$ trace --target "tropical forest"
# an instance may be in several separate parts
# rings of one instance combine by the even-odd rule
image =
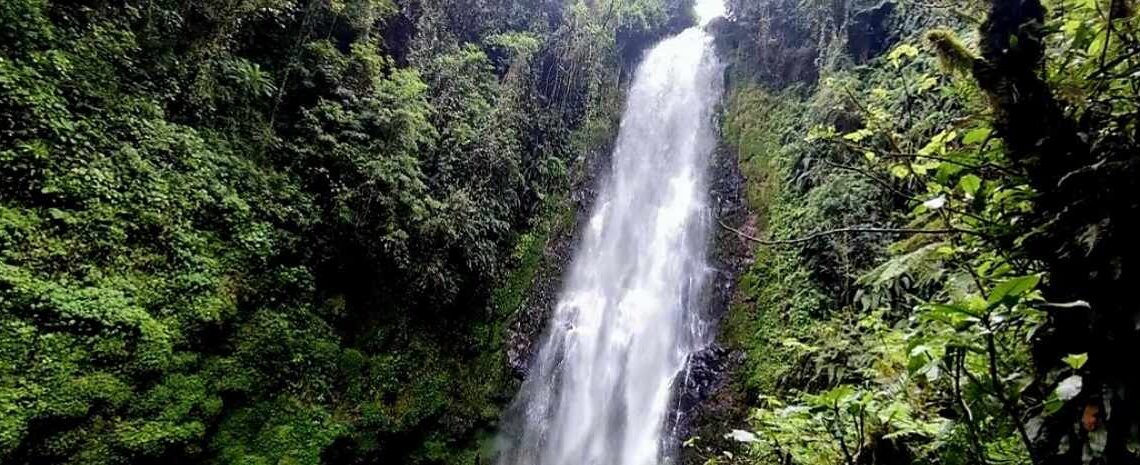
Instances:
[[[1135,0],[0,0],[0,465],[1140,465],[1140,309],[1132,292],[1140,282],[1140,176],[1140,4]]]

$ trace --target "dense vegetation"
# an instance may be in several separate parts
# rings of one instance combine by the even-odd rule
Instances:
[[[506,367],[503,329],[541,265],[547,236],[574,223],[569,191],[584,175],[585,155],[604,148],[614,134],[623,78],[646,44],[690,22],[685,0],[328,0],[79,1],[7,0],[0,2],[0,464],[242,463],[476,463],[515,382]],[[732,374],[746,413],[685,442],[703,462],[747,464],[1140,464],[1140,375],[1130,359],[1140,351],[1134,296],[1140,223],[1140,20],[1132,0],[731,0],[732,18],[715,26],[730,68],[723,126],[725,144],[739,159],[751,215],[740,224],[723,224],[754,249],[724,329],[727,342],[746,355]]]
[[[1137,372],[1130,359],[1138,353],[1137,311],[1130,291],[1137,282],[1138,168],[1140,164],[1140,30],[1133,2],[1122,0],[859,1],[737,0],[732,3],[735,19],[722,27],[722,42],[733,63],[724,127],[725,141],[739,158],[753,215],[735,230],[755,247],[754,264],[743,276],[727,329],[730,342],[748,354],[736,377],[750,408],[724,442],[718,437],[695,438],[688,443],[710,463],[830,464],[1020,464],[1133,463],[1140,461],[1140,414]]]
[[[683,2],[619,0],[593,2],[404,0],[79,1],[7,0],[0,2],[0,463],[150,463],[475,463],[513,383],[503,360],[502,330],[534,268],[550,223],[565,217],[567,186],[579,175],[582,154],[612,138],[623,72],[651,40],[689,21]]]

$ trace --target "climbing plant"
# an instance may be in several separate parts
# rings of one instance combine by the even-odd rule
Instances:
[[[750,183],[763,187],[761,220],[730,229],[756,246],[756,268],[745,275],[733,325],[742,330],[732,337],[754,357],[743,367],[755,381],[744,386],[755,401],[746,428],[727,435],[743,447],[721,453],[706,447],[703,456],[712,462],[769,463],[1128,463],[1136,458],[1129,396],[1136,381],[1114,356],[1134,349],[1126,297],[1133,257],[1115,238],[1132,233],[1132,223],[1110,220],[1135,211],[1135,188],[1117,179],[1134,175],[1136,138],[1135,83],[1123,76],[1136,70],[1135,12],[1130,2],[979,2],[948,12],[945,5],[898,2],[897,43],[870,62],[856,66],[846,58],[821,63],[819,84],[802,91],[739,87],[728,110],[727,129]],[[850,184],[852,176],[876,199],[870,215],[812,217],[826,204],[813,202],[815,193]],[[813,267],[818,257],[848,252],[850,242],[884,245],[842,267],[857,272],[840,279]],[[776,109],[799,106],[799,113],[749,113],[748,106],[773,101]],[[944,25],[914,23],[901,19],[908,14],[940,19]],[[819,295],[792,307],[779,295]],[[840,30],[861,12],[850,2],[851,10],[839,17]],[[755,156],[769,161],[749,172]]]

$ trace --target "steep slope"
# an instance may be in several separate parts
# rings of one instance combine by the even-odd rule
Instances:
[[[506,368],[503,332],[548,231],[565,216],[568,195],[593,147],[607,144],[620,103],[623,68],[648,42],[687,21],[683,4],[652,1],[575,2],[265,1],[56,2],[16,0],[0,4],[0,460],[4,463],[472,463],[515,383]]]
[[[1133,75],[1137,69],[1136,14],[1131,2],[1026,1],[918,2],[863,1],[815,2],[742,0],[732,4],[733,20],[721,26],[720,42],[733,61],[723,135],[743,172],[751,217],[724,227],[753,246],[754,264],[740,279],[724,340],[743,355],[731,388],[718,395],[730,405],[691,439],[692,460],[725,463],[1136,463],[1135,371],[1116,360],[1136,350],[1135,312],[1127,296],[1135,281],[1136,254],[1126,238],[1135,236],[1138,102]]]

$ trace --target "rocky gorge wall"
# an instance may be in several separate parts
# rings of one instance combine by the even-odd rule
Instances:
[[[710,265],[715,275],[709,286],[705,311],[718,336],[711,345],[692,359],[676,381],[671,429],[673,440],[687,445],[680,450],[679,462],[689,464],[704,462],[709,450],[731,450],[733,443],[723,435],[745,423],[751,396],[743,381],[742,365],[749,355],[742,345],[722,333],[738,296],[738,286],[742,273],[754,264],[753,244],[731,229],[755,232],[763,227],[765,210],[747,198],[749,189],[756,190],[759,180],[743,175],[738,150],[723,139],[710,160],[709,206],[713,230]],[[726,87],[725,102],[742,87],[755,81],[776,89],[798,87],[809,90],[815,83],[825,54],[821,36],[843,34],[845,48],[832,52],[857,63],[878,56],[896,40],[894,2],[873,2],[829,15],[831,22],[810,21],[795,2],[770,2],[759,6],[737,2],[735,18],[718,20],[709,25],[717,37],[718,51],[729,64],[725,74]],[[529,365],[560,292],[564,272],[571,259],[608,166],[617,125],[611,127],[608,143],[594,147],[584,154],[569,192],[555,215],[560,218],[550,230],[541,249],[541,257],[517,309],[506,328],[507,364],[518,381],[528,375]],[[758,17],[768,18],[764,29],[757,31]],[[622,68],[632,70],[637,62],[633,59]],[[640,53],[627,54],[627,58],[640,58]],[[653,42],[644,41],[642,50]],[[721,113],[727,115],[726,104]]]
[[[597,195],[598,189],[608,170],[617,126],[614,125],[606,144],[589,149],[582,158],[576,179],[556,215],[560,218],[550,232],[542,248],[541,259],[528,288],[506,330],[507,350],[506,362],[517,380],[523,380],[529,373],[529,365],[561,291],[563,277],[577,247]],[[721,143],[714,152],[709,164],[709,216],[712,232],[709,262],[713,275],[707,290],[705,310],[707,320],[717,334],[729,310],[739,273],[750,262],[748,242],[720,225],[739,226],[749,219],[743,194],[745,180],[740,172],[734,152]],[[721,344],[718,338],[691,360],[676,381],[671,424],[667,426],[676,445],[695,434],[703,434],[739,420],[743,413],[739,390],[730,389],[732,370],[743,355]],[[636,65],[632,63],[624,68],[631,71]],[[689,462],[682,449],[682,460]]]

